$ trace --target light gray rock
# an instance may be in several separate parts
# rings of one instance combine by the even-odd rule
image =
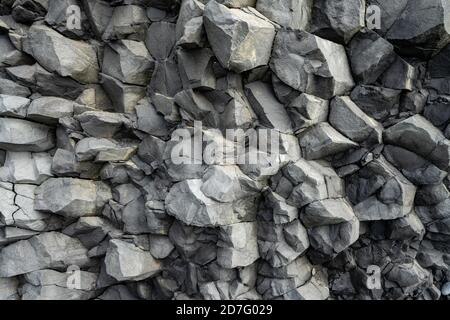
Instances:
[[[53,148],[55,144],[54,134],[51,128],[45,125],[20,119],[4,118],[0,118],[0,148],[11,151],[24,151],[39,152],[46,151]]]
[[[327,121],[329,110],[329,102],[326,100],[308,94],[302,93],[299,97],[295,98],[292,102],[290,102],[286,109],[288,114],[292,121],[294,131],[298,131],[312,126],[321,122]]]
[[[34,121],[42,123],[51,124],[57,124],[60,118],[73,116],[74,106],[77,104],[72,101],[66,99],[55,97],[42,97],[32,101],[28,108],[27,113],[27,118]]]
[[[320,123],[313,127],[303,132],[299,136],[299,141],[302,152],[307,160],[312,160],[319,159],[345,151],[358,146],[358,144],[350,140],[342,135],[326,122]]]
[[[110,240],[105,259],[106,270],[107,274],[119,281],[137,281],[149,278],[160,272],[161,268],[160,262],[154,258],[149,252],[138,247],[131,243],[118,239]]]
[[[85,42],[72,40],[63,36],[54,30],[43,25],[35,24],[30,28],[26,41],[26,51],[31,55],[45,68],[51,72],[55,72],[61,76],[66,77],[70,77],[77,81],[85,84],[98,82],[98,76],[99,68],[96,51],[92,46]]]
[[[275,29],[273,25],[260,17],[237,9],[230,9],[214,1],[210,1],[205,7],[204,16],[204,23],[208,39],[215,54],[223,67],[239,73],[264,65],[268,64],[273,41],[275,34]],[[242,34],[235,33],[234,30],[241,30]]]
[[[75,116],[75,119],[78,120],[85,133],[86,133],[93,137],[102,138],[112,138],[115,134],[120,132],[124,125],[128,125],[129,121],[124,115],[116,113],[101,111],[87,111]]]
[[[29,239],[16,242],[0,250],[0,273],[1,277],[11,277],[47,268],[66,268],[71,265],[76,265],[82,267],[86,265],[89,261],[87,254],[87,250],[78,240],[57,232],[50,232],[40,234]]]
[[[150,251],[151,255],[155,258],[158,259],[163,259],[169,256],[172,251],[173,251],[175,247],[167,236],[157,235],[149,235]]]
[[[154,106],[149,99],[145,99],[140,100],[136,106],[135,109],[137,117],[137,129],[157,137],[163,137],[169,135],[169,126],[162,115],[158,113]]]
[[[198,179],[188,180],[175,184],[171,189],[165,200],[166,209],[169,214],[189,225],[204,227],[220,226],[232,224],[244,221],[249,218],[253,214],[250,210],[240,217],[234,212],[233,203],[221,203],[209,198],[201,191],[202,181]],[[188,202],[189,206],[185,206]]]
[[[110,188],[103,182],[69,178],[53,178],[46,181],[36,189],[35,209],[58,214],[69,217],[74,217],[89,216],[98,214],[108,200],[112,198]]]
[[[8,151],[6,155],[4,166],[0,168],[0,176],[2,181],[6,181],[14,183],[23,183],[40,184],[53,175],[51,171],[52,160],[51,156],[47,153],[14,152]]]
[[[216,201],[226,203],[249,197],[256,197],[262,188],[262,185],[254,181],[244,174],[241,171],[238,166],[209,166],[202,178],[203,183],[200,190],[208,197]]]
[[[259,258],[257,239],[257,226],[255,222],[244,222],[220,227],[218,244],[217,260],[220,265],[225,268],[232,268],[249,266]]]
[[[286,266],[292,262],[308,249],[310,244],[308,238],[307,232],[303,225],[297,219],[292,222],[284,225],[275,225],[269,222],[258,221],[258,245],[261,258],[274,268],[278,268]]]
[[[123,40],[114,41],[105,47],[102,68],[102,73],[106,74],[119,80],[125,84],[138,85],[144,86],[148,84],[154,69],[155,63],[144,43],[141,42],[123,39]]]
[[[345,199],[326,199],[314,202],[305,207],[304,211],[300,215],[301,221],[307,228],[320,226],[325,225],[337,224],[351,221],[355,216],[351,204]]]
[[[296,90],[317,96],[321,98],[328,99],[336,95],[340,95],[344,94],[353,88],[354,84],[344,47],[340,45],[313,35],[304,31],[280,30],[277,34],[274,43],[274,47],[270,64],[272,70],[283,82]]]
[[[27,283],[21,288],[22,296],[22,300],[87,300],[95,297],[96,282],[98,275],[94,273],[78,270],[73,273],[68,272],[64,273],[48,269],[29,272],[24,277]]]
[[[143,41],[150,22],[143,7],[136,5],[121,5],[115,7],[111,19],[109,19],[109,23],[102,36],[103,40],[125,39]]]
[[[261,125],[284,133],[292,133],[292,128],[291,121],[285,108],[276,98],[271,87],[267,84],[259,81],[247,84],[245,87],[246,94],[251,105],[260,120]]]
[[[308,30],[310,26],[313,0],[283,0],[275,2],[268,0],[258,0],[256,4],[256,9],[269,19],[284,27],[301,30]]]
[[[27,97],[31,95],[31,91],[26,87],[19,84],[13,81],[8,79],[0,78],[0,94],[18,96],[26,98]]]
[[[121,113],[133,113],[135,107],[140,100],[145,96],[146,92],[145,87],[133,85],[129,85],[125,84],[118,80],[105,74],[100,74],[101,78],[101,82],[103,87],[105,91],[110,97],[113,103],[115,111]]]
[[[19,300],[19,296],[18,292],[19,282],[17,278],[0,278],[0,299],[3,300]]]
[[[29,99],[17,96],[13,96],[2,94],[0,94],[0,116],[7,116],[21,118],[25,118],[28,107],[30,103]]]
[[[410,182],[394,167],[381,155],[379,158],[372,161],[356,174],[359,180],[356,184],[346,187],[350,200],[355,203],[354,209],[355,213],[360,221],[389,220],[401,218],[410,213],[413,208],[416,187]],[[379,181],[374,183],[373,179],[377,179]]]

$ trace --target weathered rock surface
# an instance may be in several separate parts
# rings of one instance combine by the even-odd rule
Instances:
[[[229,9],[221,5],[214,1],[210,1],[205,7],[204,18],[204,24],[209,41],[215,54],[223,67],[239,73],[264,65],[268,64],[275,32],[274,26],[269,22],[257,16],[253,12],[249,13],[234,9]]]
[[[275,37],[274,48],[270,65],[275,74],[286,84],[299,91],[326,99],[328,99],[336,95],[341,95],[347,92],[353,88],[354,84],[344,47],[340,45],[303,31],[284,30],[280,30]]]

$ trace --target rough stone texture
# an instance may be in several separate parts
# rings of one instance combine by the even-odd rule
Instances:
[[[0,300],[271,300],[449,300],[450,290],[450,220],[449,216],[450,112],[450,3],[443,0],[137,0],[1,0],[0,5]],[[79,27],[66,12],[73,4],[80,7]],[[377,7],[381,13],[379,29],[374,24]],[[370,289],[377,281],[382,287]]]
[[[274,48],[270,65],[275,74],[286,84],[299,91],[326,99],[346,93],[353,88],[354,84],[347,58],[344,47],[340,45],[303,31],[280,30],[275,37]]]
[[[271,23],[251,13],[244,12],[236,9],[229,9],[222,5],[218,4],[214,1],[210,1],[205,7],[204,18],[205,29],[213,50],[223,67],[239,73],[245,71],[267,64],[269,62],[273,39],[275,35],[275,28]]]

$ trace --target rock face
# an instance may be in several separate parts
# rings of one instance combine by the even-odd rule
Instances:
[[[450,176],[450,1],[443,0],[0,0],[0,300],[447,300],[450,293]]]
[[[42,25],[38,25],[34,24],[30,29],[28,33],[25,45],[27,52],[35,58],[43,67],[49,71],[54,72],[64,77],[70,77],[82,83],[90,83],[98,81],[98,76],[99,68],[96,51],[92,46],[84,42],[72,40],[61,35],[52,29]]]
[[[29,239],[16,242],[0,250],[0,259],[1,263],[0,272],[0,277],[10,277],[38,270],[49,268],[66,268],[71,265],[77,265],[82,266],[86,265],[89,261],[87,254],[87,250],[78,240],[57,232],[49,232],[40,234]]]
[[[0,148],[11,151],[30,151],[35,152],[46,151],[54,147],[55,143],[54,133],[53,133],[51,128],[45,125],[19,119],[14,119],[0,118]]]
[[[54,178],[48,180],[38,187],[36,191],[35,209],[63,215],[70,217],[76,217],[99,214],[103,206],[111,197],[111,192],[109,187],[102,182],[97,182],[86,180],[67,178]]]
[[[303,31],[284,30],[280,30],[275,37],[274,48],[270,65],[275,74],[286,84],[296,90],[323,98],[328,99],[336,95],[341,95],[347,92],[353,88],[354,84],[347,58],[344,47],[340,45]]]
[[[160,271],[161,267],[159,262],[153,258],[151,254],[132,244],[119,240],[111,240],[107,249],[105,259],[106,269],[106,273],[118,281],[139,281],[151,277]]]
[[[216,56],[223,67],[239,73],[264,65],[268,64],[270,57],[273,39],[275,35],[275,28],[271,23],[257,15],[252,10],[248,13],[235,9],[229,9],[221,5],[214,1],[210,1],[205,7],[204,18],[204,23],[208,39]]]

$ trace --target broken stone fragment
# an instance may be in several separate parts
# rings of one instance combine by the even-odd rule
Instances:
[[[189,225],[206,227],[207,226],[217,226],[233,224],[249,219],[253,212],[246,212],[243,217],[239,217],[234,211],[232,203],[221,203],[207,197],[201,190],[202,181],[198,179],[194,180],[188,180],[175,184],[171,189],[165,200],[166,209],[169,214]]]
[[[397,46],[402,54],[409,55],[416,55],[427,58],[437,52],[450,42],[449,23],[449,7],[447,1],[437,0],[424,1],[422,0],[409,0],[403,9],[401,15],[399,15],[386,34],[386,38],[392,43]]]
[[[49,72],[42,67],[37,63],[33,65],[25,65],[7,68],[7,72],[11,77],[14,80],[21,84],[29,87],[46,96],[57,96],[71,99],[75,99],[80,95],[84,88],[84,87],[80,82],[76,81],[69,77],[63,77],[55,73]]]
[[[356,103],[361,110],[369,116],[379,121],[383,121],[390,116],[397,114],[401,91],[387,88],[369,85],[358,85],[352,92],[350,96],[352,100]]]
[[[323,122],[299,134],[299,141],[302,152],[307,160],[312,160],[319,159],[345,151],[358,146],[358,144],[348,139],[337,131],[327,122]]]
[[[443,170],[447,170],[450,163],[450,142],[445,137],[440,130],[433,126],[430,122],[420,115],[416,115],[402,121],[391,127],[385,130],[383,135],[385,142],[401,147],[418,154],[422,156]]]
[[[26,116],[28,105],[30,104],[30,100],[26,98],[18,96],[13,96],[4,94],[0,94],[0,116],[7,116],[21,118],[25,118]]]
[[[356,80],[363,84],[373,84],[389,66],[395,61],[396,57],[394,50],[394,46],[373,31],[366,29],[364,29],[353,37],[353,38],[349,44],[348,52],[352,70]]]
[[[337,0],[333,1],[323,0],[313,0],[312,16],[312,20],[310,28],[310,32],[314,33],[321,37],[337,42],[346,43],[351,40],[353,36],[363,27],[365,26],[365,0]]]
[[[155,65],[154,61],[143,42],[128,40],[118,40],[105,47],[102,68],[102,73],[106,74],[117,79],[126,84],[139,85],[147,85],[151,78]]]
[[[380,81],[384,87],[389,88],[403,90],[407,90],[411,91],[416,87],[417,73],[416,68],[407,62],[399,56],[397,56],[394,62],[383,74],[380,79]]]
[[[145,87],[141,86],[131,85],[125,84],[118,80],[105,74],[100,74],[101,78],[101,82],[103,87],[105,91],[110,97],[113,104],[116,112],[125,113],[132,113],[134,109],[137,104],[145,95],[146,91]]]
[[[291,121],[284,107],[276,98],[272,90],[268,84],[259,81],[248,84],[245,87],[246,94],[251,105],[258,117],[262,125],[275,130],[285,133],[292,133],[292,128]]]
[[[307,94],[303,93],[301,95],[289,103],[286,109],[292,121],[294,131],[296,132],[300,130],[305,129],[321,122],[327,121],[329,110],[329,101]]]
[[[154,58],[158,60],[164,60],[168,58],[172,53],[175,45],[176,39],[176,25],[165,21],[160,22],[152,23],[148,29],[146,36],[145,43],[151,55]],[[162,33],[165,36],[161,37]]]
[[[179,49],[177,52],[178,63],[181,79],[183,83],[183,87],[186,89],[191,89],[212,90],[216,88],[216,79],[212,68],[212,64],[214,55],[210,49],[204,48],[206,49],[187,50]]]
[[[15,152],[14,152],[8,151],[6,155],[4,166],[0,168],[0,177],[2,181],[6,181],[14,183],[23,183],[40,184],[47,179],[52,176],[51,169],[52,159],[50,155],[46,153]]]
[[[47,269],[27,273],[24,277],[26,281],[25,285],[21,288],[23,300],[87,300],[96,296],[96,283],[98,275],[87,271],[77,270],[78,273],[71,275],[71,271],[63,272]],[[80,277],[77,279],[74,277]]]
[[[383,128],[381,124],[368,116],[348,97],[336,97],[331,101],[330,108],[329,121],[332,126],[348,138],[356,142],[372,143],[374,144],[381,143]]]
[[[50,28],[43,25],[34,24],[29,30],[26,42],[25,51],[31,55],[45,68],[49,71],[58,73],[60,76],[69,77],[84,84],[89,83],[94,83],[98,82],[98,76],[99,68],[96,51],[92,46],[85,42],[77,41],[67,38]]]
[[[203,183],[200,190],[208,197],[219,202],[230,202],[249,197],[256,197],[262,186],[248,177],[236,166],[210,166],[205,172],[203,179]]]
[[[298,218],[298,210],[297,208],[286,203],[286,199],[277,194],[270,189],[265,192],[265,204],[271,208],[273,216],[273,220],[275,224],[281,224],[291,222]]]
[[[347,193],[351,201],[355,204],[354,209],[355,213],[360,221],[389,220],[401,218],[410,213],[413,208],[416,187],[410,182],[394,167],[383,157],[381,156],[377,159],[375,159],[347,180]]]
[[[79,121],[85,133],[86,133],[93,137],[102,138],[111,138],[122,129],[123,126],[128,123],[128,119],[124,115],[116,113],[101,111],[86,111],[74,117]]]
[[[417,185],[435,185],[441,183],[447,174],[447,173],[416,154],[412,152],[402,148],[390,145],[386,145],[383,151],[383,154],[387,160],[400,170],[405,176],[410,181]]]
[[[19,293],[18,295],[19,281],[15,278],[0,278],[0,300],[19,300],[20,298]]]
[[[271,52],[272,44],[275,34],[275,29],[273,25],[257,16],[237,9],[230,9],[214,1],[209,1],[205,7],[204,16],[204,23],[208,39],[215,54],[222,66],[235,72],[240,73],[263,65],[267,65],[269,61]],[[235,30],[240,30],[240,34],[235,32]]]
[[[25,98],[31,95],[31,90],[26,87],[19,84],[11,80],[3,78],[0,77],[0,94],[10,96],[8,95],[23,97]]]
[[[83,0],[83,7],[88,18],[90,23],[90,25],[97,38],[101,39],[103,34],[105,31],[113,14],[114,8],[110,6],[107,2],[103,1],[91,0]]]
[[[162,115],[158,113],[154,105],[150,101],[149,99],[145,98],[138,102],[135,108],[137,119],[137,129],[157,137],[164,137],[169,135],[169,126]]]
[[[344,47],[340,45],[327,40],[323,39],[304,31],[280,30],[277,34],[275,39],[270,66],[274,73],[286,84],[296,90],[322,98],[329,99],[336,95],[340,95],[344,94],[352,89],[354,84]]]
[[[203,24],[203,16],[193,18],[187,22],[184,27],[184,32],[181,38],[178,40],[177,45],[187,49],[192,49],[202,47],[204,46],[206,38],[205,32]]]
[[[274,2],[270,0],[258,0],[256,4],[256,9],[269,19],[284,27],[301,30],[308,30],[311,22],[312,0],[282,0]]]
[[[24,151],[39,152],[46,151],[54,147],[55,143],[54,133],[51,128],[45,125],[20,119],[4,118],[0,118],[0,148],[11,151]]]
[[[250,265],[258,259],[259,255],[257,241],[257,226],[255,222],[245,222],[221,227],[219,233],[219,240],[218,245],[217,260],[220,265],[225,268],[229,268],[244,267]]]
[[[55,97],[42,97],[32,101],[27,111],[27,118],[31,120],[43,123],[50,124],[57,124],[59,119],[67,116],[72,117],[75,103],[72,101],[61,98]]]
[[[325,225],[337,224],[350,221],[354,218],[354,214],[351,205],[347,200],[343,199],[324,199],[326,200],[321,200],[308,204],[300,215],[301,221],[307,228],[320,226]]]
[[[105,259],[106,269],[107,274],[119,281],[137,281],[149,278],[161,271],[161,265],[158,260],[154,259],[150,252],[144,250],[131,243],[118,239],[110,240]]]
[[[71,265],[76,265],[83,268],[89,261],[87,254],[87,250],[78,240],[57,232],[42,233],[29,239],[16,242],[0,250],[0,277],[9,277],[47,268],[66,268]]]
[[[102,36],[102,40],[106,41],[120,39],[126,39],[140,41],[144,40],[146,31],[150,22],[143,7],[136,5],[120,5],[115,7],[112,16],[109,20],[109,22]]]
[[[317,255],[315,258],[323,262],[331,259],[354,243],[359,238],[359,222],[356,216],[353,220],[337,224],[328,225],[311,228],[308,229],[308,234],[311,248],[315,250]]]
[[[297,219],[292,222],[284,225],[275,225],[269,222],[258,221],[258,245],[261,258],[269,263],[272,267],[276,268],[283,267],[291,263],[307,250],[310,244],[308,238],[307,232],[304,226]]]
[[[46,181],[36,189],[35,209],[50,212],[69,217],[76,217],[96,215],[99,214],[105,203],[112,198],[110,188],[103,182],[70,178],[53,178]]]

